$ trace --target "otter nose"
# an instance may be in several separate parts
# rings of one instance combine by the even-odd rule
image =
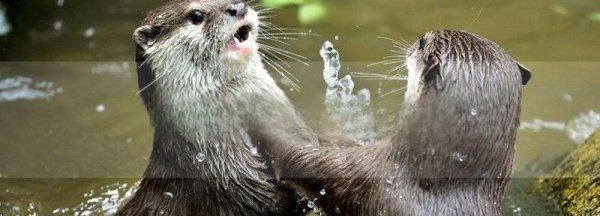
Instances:
[[[245,16],[247,12],[247,7],[246,3],[242,2],[238,2],[236,3],[232,3],[226,10],[227,13],[231,16],[241,18]]]

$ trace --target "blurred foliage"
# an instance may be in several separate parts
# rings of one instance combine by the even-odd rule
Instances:
[[[597,21],[600,22],[600,12],[594,12],[596,13],[591,13],[587,15],[589,17],[587,18],[593,21]]]
[[[295,5],[299,6],[298,11],[298,20],[303,24],[309,24],[314,23],[320,20],[326,16],[327,8],[324,3],[320,0],[261,0],[262,4],[267,7],[272,8],[279,8],[288,6]]]

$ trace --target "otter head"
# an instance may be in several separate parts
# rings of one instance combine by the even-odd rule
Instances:
[[[522,86],[526,84],[531,76],[528,70],[512,58],[496,44],[484,38],[467,32],[450,30],[428,32],[407,50],[406,63],[408,70],[408,83],[405,101],[414,125],[420,125],[413,129],[410,142],[421,144],[411,146],[414,157],[415,166],[419,167],[420,177],[505,177],[510,173],[519,118]],[[449,169],[449,165],[457,166]]]
[[[448,90],[449,86],[462,82],[467,85],[454,89],[461,92],[465,87],[470,86],[474,88],[478,86],[498,85],[502,82],[508,82],[512,84],[519,83],[525,86],[531,77],[529,69],[512,59],[507,53],[494,43],[484,38],[467,32],[451,30],[430,31],[408,48],[406,59],[409,78],[406,97],[406,103],[411,104],[417,101],[423,90],[428,89],[437,91]],[[519,89],[514,87],[513,91]]]
[[[160,83],[163,79],[172,82],[176,80],[181,83],[188,79],[198,88],[209,88],[221,85],[228,82],[246,72],[249,64],[261,64],[257,52],[258,46],[256,42],[259,23],[257,12],[252,9],[245,3],[239,0],[176,0],[149,13],[142,26],[135,30],[133,37],[137,48],[137,61],[141,68],[140,73],[149,72],[152,79],[144,79],[147,81],[154,80]],[[139,81],[142,87],[150,83]],[[142,67],[149,69],[144,71]]]

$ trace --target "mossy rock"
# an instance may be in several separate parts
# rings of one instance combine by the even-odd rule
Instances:
[[[600,130],[589,138],[580,146],[568,155],[560,164],[551,175],[540,180],[542,192],[550,199],[554,200],[560,207],[563,213],[567,215],[600,215]]]

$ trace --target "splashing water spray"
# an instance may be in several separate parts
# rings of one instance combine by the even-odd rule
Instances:
[[[327,41],[323,45],[320,54],[323,59],[324,64],[323,77],[327,87],[325,97],[325,102],[327,119],[332,123],[333,129],[338,130],[341,134],[353,139],[364,145],[368,145],[374,142],[377,137],[375,130],[375,119],[374,114],[370,106],[370,91],[366,89],[359,90],[356,96],[353,94],[354,82],[349,74],[338,80],[339,72],[341,67],[339,54],[331,42]]]

